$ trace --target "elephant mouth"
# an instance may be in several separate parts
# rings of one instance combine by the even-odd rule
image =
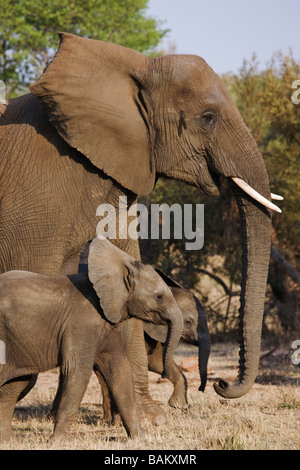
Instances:
[[[208,185],[206,180],[204,183],[205,188],[201,187],[202,191],[203,191],[207,194],[214,195],[220,195],[220,178],[225,177],[230,180],[231,180],[245,193],[257,202],[258,202],[264,206],[268,209],[281,213],[281,209],[268,199],[263,196],[245,181],[236,175],[232,174],[233,175],[228,174],[224,175],[216,172],[211,154],[207,152],[205,155],[205,159],[209,183]],[[282,196],[272,193],[271,192],[270,198],[274,200],[283,200]]]
[[[214,190],[213,194],[220,195],[220,175],[219,175],[211,170],[212,169],[208,168],[209,170],[210,177],[213,182],[214,186]]]
[[[253,199],[261,204],[268,209],[272,210],[276,212],[281,213],[282,211],[279,207],[269,200],[263,196],[248,184],[247,182],[240,178],[232,176],[226,178],[231,180],[241,189]],[[206,181],[202,181],[201,184],[196,184],[197,189],[205,194],[209,195],[218,196],[220,195],[220,180],[222,176],[214,172],[208,167],[208,171],[209,177]],[[283,196],[272,193],[270,195],[272,200],[283,200]]]
[[[200,173],[201,173],[198,177],[195,185],[198,190],[203,193],[209,195],[216,196],[220,196],[220,179],[221,175],[220,175],[215,172],[210,168],[206,159],[206,158],[201,161]]]

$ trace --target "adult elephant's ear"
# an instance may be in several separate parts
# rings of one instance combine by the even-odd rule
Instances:
[[[100,304],[106,319],[115,324],[121,320],[127,302],[134,285],[134,265],[136,260],[125,252],[114,246],[111,242],[104,238],[100,237],[95,237],[90,245],[88,260],[88,275],[99,298]]]
[[[117,45],[91,39],[80,38],[68,33],[60,33],[60,46],[54,58],[38,81],[30,87],[31,92],[37,96],[46,108],[50,119],[63,139],[87,157],[94,165],[128,189],[137,194],[147,194],[152,190],[155,179],[154,160],[146,124],[145,110],[140,99],[140,83],[135,77],[144,73],[148,58],[140,53]]]

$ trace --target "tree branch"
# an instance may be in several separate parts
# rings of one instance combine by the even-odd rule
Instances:
[[[230,297],[240,295],[240,291],[234,291],[232,292],[231,290],[220,277],[204,269],[196,268],[195,270],[200,273],[206,274],[207,275],[213,279],[218,283],[221,285],[224,290],[226,295]]]
[[[272,246],[271,249],[271,256],[274,260],[275,262],[279,263],[281,267],[292,279],[295,282],[300,286],[300,276],[298,272],[284,259],[276,249]]]

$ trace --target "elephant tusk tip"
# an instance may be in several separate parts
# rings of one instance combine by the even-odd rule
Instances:
[[[283,196],[272,193],[271,194],[271,198],[274,200],[284,200],[284,197]]]
[[[277,206],[263,196],[255,190],[247,183],[243,180],[237,177],[231,177],[232,180],[247,194],[255,200],[269,209],[277,212],[282,213],[282,210]],[[273,199],[279,198],[282,196],[274,195],[275,194],[272,195],[276,197]]]

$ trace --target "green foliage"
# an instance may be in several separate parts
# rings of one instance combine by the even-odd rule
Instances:
[[[148,0],[88,0],[84,2],[80,0],[1,0],[0,29],[0,79],[5,82],[9,96],[15,95],[37,78],[53,55],[59,44],[57,32],[64,31],[90,38],[112,42],[150,54],[168,30],[161,29],[162,23],[147,15],[147,6]]]

